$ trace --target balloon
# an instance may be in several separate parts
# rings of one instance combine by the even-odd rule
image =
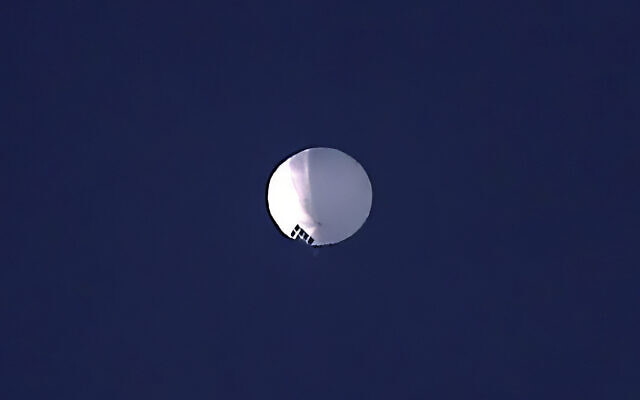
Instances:
[[[369,216],[372,203],[372,189],[370,181],[364,169],[355,159],[340,151],[332,148],[317,147],[303,150],[288,158],[277,167],[270,178],[267,191],[268,208],[272,218],[279,229],[288,237],[294,239],[301,239],[313,246],[319,246],[338,243],[348,238],[357,232]]]

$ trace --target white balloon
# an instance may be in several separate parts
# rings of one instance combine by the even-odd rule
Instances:
[[[269,211],[278,228],[287,236],[293,239],[300,238],[314,246],[319,246],[337,243],[346,239],[358,231],[369,215],[372,203],[372,189],[370,181],[364,169],[355,159],[337,149],[318,147],[304,150],[290,157],[277,167],[269,181],[267,192],[267,199]]]

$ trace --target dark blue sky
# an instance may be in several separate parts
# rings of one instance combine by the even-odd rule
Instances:
[[[194,2],[189,5],[140,2],[19,1],[0,10],[2,50],[0,100],[1,221],[0,295],[0,398],[9,399],[639,399],[640,391],[638,230],[640,121],[640,31],[634,2],[533,1],[406,3],[379,2]],[[280,236],[265,208],[266,183],[275,164],[293,151],[315,145],[339,148],[356,158],[369,172],[375,193],[370,220],[351,240],[318,253]]]

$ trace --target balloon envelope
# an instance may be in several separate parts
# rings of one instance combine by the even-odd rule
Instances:
[[[363,224],[369,215],[372,203],[372,187],[365,170],[355,159],[337,149],[318,147],[304,150],[290,157],[277,167],[269,181],[267,192],[267,199],[269,211],[278,228],[287,236],[293,239],[301,238],[311,245],[318,246],[337,243],[353,235]]]

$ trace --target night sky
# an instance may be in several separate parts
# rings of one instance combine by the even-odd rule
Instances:
[[[640,60],[637,4],[631,1],[357,2],[324,0],[255,2],[15,1],[0,10],[0,399],[17,399],[564,399],[640,399],[640,213]],[[281,236],[266,209],[266,186],[272,169],[287,155],[310,146],[334,147],[351,155],[365,167],[373,185],[373,208],[361,231],[344,243],[317,251]]]

